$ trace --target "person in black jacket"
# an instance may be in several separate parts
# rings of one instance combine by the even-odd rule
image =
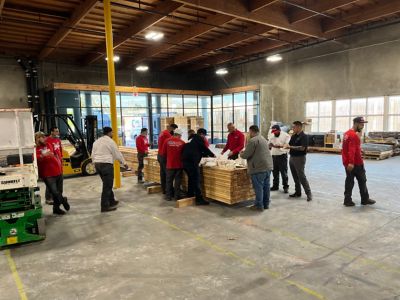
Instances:
[[[206,147],[204,141],[204,136],[208,135],[205,128],[199,128],[196,135],[194,132],[189,132],[189,142],[185,145],[182,153],[182,157],[183,167],[188,177],[188,197],[194,197],[195,195],[197,205],[207,205],[210,203],[205,200],[202,195],[200,183],[200,171],[199,164],[202,157],[215,157],[215,155]]]

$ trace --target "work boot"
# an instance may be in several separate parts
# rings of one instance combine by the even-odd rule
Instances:
[[[118,206],[119,202],[120,201],[115,200],[110,202],[110,207],[114,207]]]
[[[274,186],[270,188],[270,191],[275,191],[279,190],[279,187]]]
[[[53,214],[60,215],[64,215],[65,213],[63,210],[58,207],[53,207]]]
[[[205,200],[198,200],[200,201],[196,201],[196,205],[208,205],[211,203]]]
[[[347,207],[351,207],[356,205],[355,204],[352,200],[348,201],[344,201],[343,205]]]
[[[70,210],[70,206],[68,202],[66,197],[63,197],[63,201],[62,204],[65,210],[68,211]]]
[[[249,207],[250,210],[259,212],[263,212],[264,209],[255,205],[253,205]]]
[[[307,202],[309,202],[313,200],[312,194],[308,194],[307,197]]]
[[[363,205],[372,205],[376,203],[376,201],[371,199],[367,199],[369,200],[361,201],[362,206]]]
[[[113,207],[109,206],[111,207],[101,208],[101,212],[103,212],[101,213],[106,212],[114,211],[118,208],[114,207]]]
[[[285,194],[289,193],[288,188],[284,188],[284,192]]]
[[[289,197],[293,198],[297,198],[301,197],[301,192],[300,194],[295,192],[295,193],[289,195]]]

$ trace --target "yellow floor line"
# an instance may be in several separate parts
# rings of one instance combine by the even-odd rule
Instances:
[[[192,238],[200,242],[210,248],[222,254],[233,258],[245,265],[252,267],[256,267],[258,266],[256,262],[249,259],[244,258],[235,253],[231,251],[221,247],[208,240],[200,235],[191,232],[181,228],[176,225],[171,223],[156,216],[150,214],[130,204],[125,204],[129,207],[137,211],[144,215],[148,216],[157,221]],[[283,278],[283,274],[273,271],[265,267],[260,270],[275,279],[281,280],[290,285],[297,287],[301,291],[317,299],[322,300],[326,300],[327,298],[315,291],[305,286],[298,282],[286,279]]]
[[[11,253],[9,249],[8,249],[4,251],[7,258],[8,264],[12,273],[13,278],[17,287],[19,295],[21,300],[26,300],[28,299],[24,290],[24,287],[21,280],[17,270],[16,265],[11,255]]]

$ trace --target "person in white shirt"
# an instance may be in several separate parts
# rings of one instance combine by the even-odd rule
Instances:
[[[100,176],[103,183],[103,186],[101,198],[101,212],[106,212],[116,210],[118,203],[115,199],[113,191],[114,171],[113,165],[116,160],[120,161],[122,165],[128,168],[123,156],[118,149],[117,145],[112,138],[113,134],[112,128],[108,127],[104,127],[103,132],[104,136],[95,141],[93,145],[92,154],[92,160],[95,165],[96,171]]]
[[[288,193],[289,186],[288,183],[288,154],[289,150],[282,147],[290,142],[290,135],[283,131],[281,131],[280,125],[273,125],[271,128],[271,135],[269,140],[269,144],[272,151],[271,152],[273,160],[273,184],[270,191],[275,191],[279,190],[279,174],[281,174],[284,193]]]

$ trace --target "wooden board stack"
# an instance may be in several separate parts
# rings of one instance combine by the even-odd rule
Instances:
[[[144,178],[146,182],[149,182],[160,183],[160,169],[159,164],[157,160],[157,157],[153,156],[149,156],[144,159],[144,171],[143,169],[144,174]]]
[[[204,128],[204,121],[203,117],[190,117],[190,129],[197,131],[200,128]]]
[[[138,167],[137,150],[136,148],[127,147],[123,146],[119,146],[119,149],[120,151],[123,155],[128,165],[133,171],[137,170]],[[158,151],[157,149],[150,149],[149,152],[149,156],[156,156]]]
[[[208,198],[229,204],[234,204],[243,201],[254,199],[255,194],[251,184],[250,177],[247,173],[247,168],[237,168],[233,170],[230,170],[217,167],[203,167],[203,188],[204,196]]]
[[[161,122],[160,127],[161,125],[161,130],[165,130],[167,126],[167,125],[175,123],[174,122],[174,118],[172,117],[163,117],[162,119],[161,117]]]

